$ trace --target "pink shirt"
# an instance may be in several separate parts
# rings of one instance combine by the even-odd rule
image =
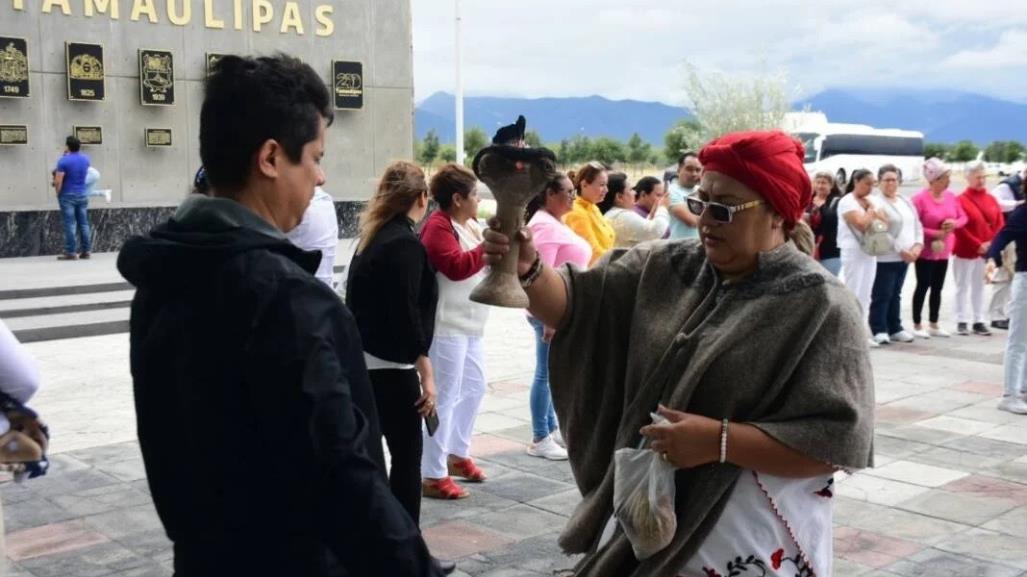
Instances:
[[[935,238],[935,234],[939,232],[943,221],[950,219],[954,219],[956,228],[961,228],[967,224],[967,216],[955,194],[948,190],[944,191],[941,199],[937,200],[932,196],[929,189],[925,189],[913,197],[912,201],[918,212],[924,231],[924,248],[919,259],[928,260],[946,260],[951,256],[955,243],[955,236],[954,231],[946,236],[944,240],[945,246],[944,251],[936,252],[932,251],[932,242]]]
[[[581,268],[588,267],[592,254],[592,249],[586,241],[573,232],[570,228],[543,209],[538,209],[529,221],[528,226],[531,231],[534,245],[538,251],[543,263],[553,268],[569,263]]]

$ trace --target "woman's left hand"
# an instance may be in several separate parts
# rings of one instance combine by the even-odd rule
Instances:
[[[666,461],[679,468],[692,468],[719,460],[721,422],[704,416],[672,410],[660,405],[658,413],[669,420],[669,424],[649,425],[641,429],[641,434],[651,440],[650,448],[663,455]]]

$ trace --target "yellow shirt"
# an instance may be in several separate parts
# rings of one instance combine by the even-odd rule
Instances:
[[[593,203],[578,196],[574,201],[572,209],[563,218],[564,223],[589,244],[592,250],[592,255],[589,265],[593,265],[599,258],[614,246],[615,232],[608,220],[604,217],[597,206]]]

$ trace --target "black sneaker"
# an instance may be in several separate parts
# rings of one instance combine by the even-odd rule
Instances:
[[[89,252],[84,252],[79,255],[80,260],[81,259],[89,259],[91,255]]]
[[[970,335],[967,325],[967,323],[957,323],[957,329],[956,333],[962,336],[966,336]]]
[[[1008,330],[1009,326],[1009,320],[997,320],[991,322],[991,327],[997,329]]]
[[[984,323],[973,323],[973,333],[977,335],[984,336],[991,336],[992,334],[991,332]]]

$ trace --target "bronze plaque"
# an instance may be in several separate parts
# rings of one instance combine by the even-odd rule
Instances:
[[[102,127],[98,126],[73,126],[73,135],[80,140],[81,145],[98,145],[102,144]]]
[[[172,144],[172,130],[168,128],[145,128],[145,141],[147,147],[170,147]]]
[[[334,108],[339,109],[361,109],[363,105],[362,62],[332,61],[332,81],[334,100]]]
[[[175,91],[173,57],[171,51],[139,49],[139,72],[141,99],[142,105],[174,105]]]
[[[101,101],[105,99],[105,71],[102,45],[66,42],[66,56],[68,87],[68,100]]]
[[[24,145],[28,144],[27,125],[0,125],[0,145]]]
[[[213,73],[214,68],[218,61],[228,54],[222,53],[206,53],[206,75],[209,76]]]
[[[0,37],[0,97],[19,97],[23,98],[29,96],[29,64],[26,38]]]

